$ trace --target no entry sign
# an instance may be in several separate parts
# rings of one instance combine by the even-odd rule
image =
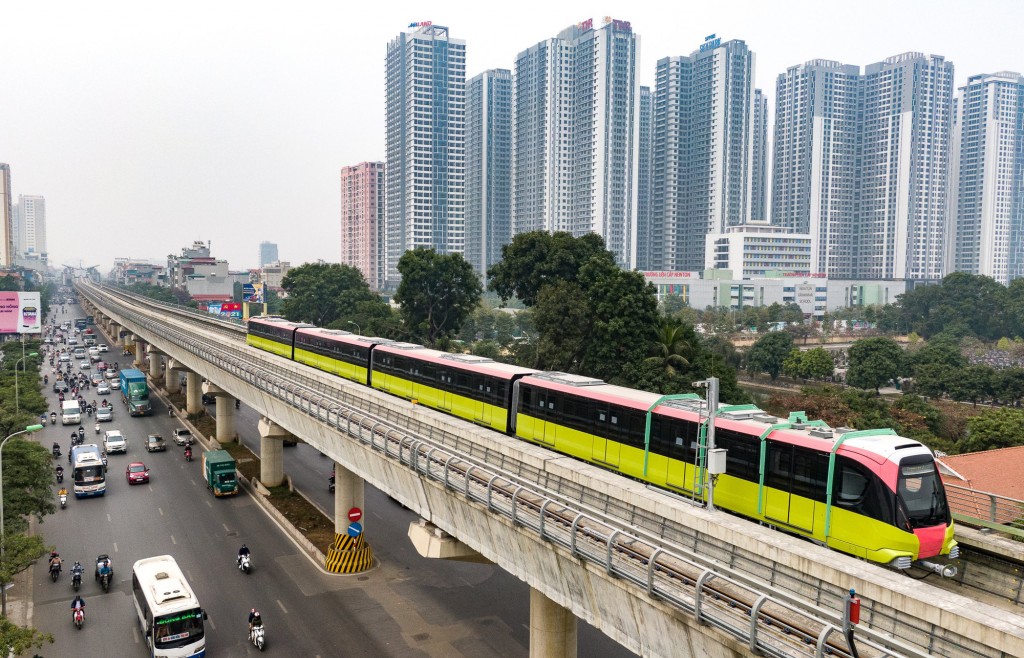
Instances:
[[[362,513],[361,509],[357,507],[352,507],[348,512],[348,519],[353,522],[359,521],[362,517]]]

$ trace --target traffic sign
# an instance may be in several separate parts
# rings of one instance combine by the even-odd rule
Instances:
[[[363,529],[361,524],[358,522],[353,522],[348,526],[347,533],[351,538],[357,538],[361,534]]]
[[[362,517],[362,513],[361,509],[357,507],[352,507],[348,512],[348,519],[353,522],[359,521]]]

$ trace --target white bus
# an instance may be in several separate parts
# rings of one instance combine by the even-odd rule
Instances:
[[[169,658],[178,657],[204,657],[205,653],[204,620],[206,615],[173,557],[168,555],[140,559],[133,566],[132,580],[134,600],[141,628],[150,649],[150,655]]]
[[[78,498],[89,496],[101,496],[105,494],[105,476],[106,470],[99,446],[95,444],[83,444],[72,447],[71,459],[73,470],[74,495]]]

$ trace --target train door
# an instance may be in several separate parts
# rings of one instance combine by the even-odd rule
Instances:
[[[451,392],[455,387],[455,374],[451,371],[439,371],[437,380],[438,382],[436,388],[429,394],[435,398],[436,407],[441,410],[451,413],[453,393]]]
[[[768,519],[811,533],[814,527],[814,500],[817,496],[815,484],[813,451],[787,444],[768,440],[765,483],[767,489],[765,493],[765,515]]]
[[[486,377],[476,374],[470,380],[475,391],[475,397],[471,402],[473,419],[479,424],[487,426],[491,426],[493,415],[493,407],[490,401],[494,398],[492,389],[496,385],[493,381]]]

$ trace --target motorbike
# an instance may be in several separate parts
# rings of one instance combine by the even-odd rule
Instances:
[[[52,448],[52,454],[54,458],[59,458],[62,454],[59,446],[55,444]]]
[[[62,468],[60,469],[55,471],[57,483],[59,484],[63,482],[64,477],[64,473]]]
[[[329,484],[328,489],[330,493],[334,493],[335,491],[335,476],[333,473],[329,478]]]
[[[82,580],[82,575],[80,571],[73,572],[72,581],[73,588],[76,592],[80,589]]]
[[[49,569],[50,576],[52,581],[56,582],[59,576],[60,572],[60,567],[59,563],[51,563]]]
[[[265,643],[265,632],[262,624],[253,628],[250,634],[250,639],[259,651],[263,651]]]
[[[60,494],[59,496],[59,500],[61,509],[65,509],[66,508],[67,500],[67,494]]]
[[[251,567],[251,559],[249,555],[241,555],[237,561],[239,570],[246,574],[250,573]]]
[[[73,612],[73,622],[76,628],[80,630],[84,624],[84,609],[80,608],[76,608]]]
[[[55,413],[51,413],[50,418],[51,425],[55,425],[56,421],[56,415]]]
[[[110,582],[110,574],[101,574],[99,579],[101,586],[105,592],[109,592]]]
[[[185,459],[188,463],[192,461],[192,451],[190,447],[186,447],[184,454]]]
[[[84,438],[85,434],[84,429],[80,428],[79,428],[78,432],[78,436],[79,442],[80,443],[84,442]]]
[[[95,426],[95,432],[97,435],[100,434],[101,429],[99,423],[96,423]]]

